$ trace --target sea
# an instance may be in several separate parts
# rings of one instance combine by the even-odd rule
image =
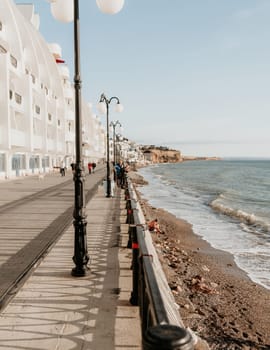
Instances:
[[[147,199],[152,206],[164,209],[179,218],[188,221],[192,226],[194,233],[200,236],[211,244],[215,248],[223,250],[232,254],[237,265],[248,274],[252,280],[270,290],[270,160],[223,159],[215,161],[211,160],[202,160],[186,161],[179,163],[166,163],[152,165],[139,169],[138,172],[147,180],[149,184],[139,188],[143,198]]]

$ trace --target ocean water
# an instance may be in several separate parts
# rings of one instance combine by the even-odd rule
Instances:
[[[180,218],[184,219],[193,225],[193,231],[206,240],[214,247],[229,252],[233,255],[238,266],[247,272],[252,280],[270,289],[270,160],[222,160],[218,161],[189,161],[173,164],[158,164],[139,169],[139,173],[150,183],[140,188],[143,197],[148,200],[152,206],[165,209]]]

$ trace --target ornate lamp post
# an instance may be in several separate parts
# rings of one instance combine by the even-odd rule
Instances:
[[[118,120],[114,122],[112,121],[111,120],[110,127],[114,128],[113,129],[113,154],[114,164],[116,164],[116,138],[115,129],[118,124],[121,128],[122,127],[121,123]]]
[[[97,106],[98,109],[101,114],[105,114],[106,112],[107,135],[107,174],[106,178],[107,184],[106,193],[106,197],[111,197],[111,185],[110,168],[110,164],[109,145],[109,106],[112,101],[115,100],[117,101],[116,108],[115,107],[116,112],[122,112],[123,110],[123,106],[121,105],[118,97],[112,97],[108,99],[103,93],[100,98],[100,100]]]
[[[74,176],[74,200],[73,223],[75,231],[74,240],[74,254],[73,259],[75,266],[72,270],[72,275],[78,277],[85,276],[89,269],[87,266],[89,259],[87,244],[87,234],[86,229],[87,223],[85,211],[85,202],[84,183],[85,179],[82,161],[82,128],[81,105],[81,89],[80,66],[80,38],[79,31],[80,27],[79,20],[79,0],[49,0],[51,3],[51,12],[56,19],[65,22],[69,22],[74,21],[74,78],[75,100],[75,144],[76,156]],[[124,0],[96,0],[98,7],[102,12],[112,14],[119,12],[122,8],[124,4]]]

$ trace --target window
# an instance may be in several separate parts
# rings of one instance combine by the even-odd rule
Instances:
[[[13,154],[12,161],[12,170],[16,170],[25,169],[26,167],[26,159],[25,155],[21,154],[15,154],[14,156]]]
[[[42,166],[43,168],[48,167],[49,167],[49,160],[50,160],[49,156],[46,156],[42,158]]]
[[[22,96],[17,93],[15,93],[15,101],[19,104],[23,103],[22,102]]]
[[[5,171],[6,165],[5,158],[5,154],[1,153],[0,156],[0,170],[1,172]]]
[[[37,156],[33,155],[29,160],[29,168],[32,169],[39,168],[39,156]]]
[[[10,55],[10,60],[12,65],[16,68],[17,68],[18,62],[17,64],[17,60],[14,56]]]
[[[35,108],[35,112],[38,114],[40,114],[40,110],[41,111],[40,107],[36,105]]]
[[[9,90],[9,99],[11,100],[13,96],[13,94],[12,90]]]

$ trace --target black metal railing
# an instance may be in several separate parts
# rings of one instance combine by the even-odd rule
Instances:
[[[154,257],[153,252],[149,248],[145,239],[147,227],[139,215],[140,208],[133,186],[129,180],[125,191],[127,214],[127,222],[129,225],[129,242],[128,246],[132,248],[133,287],[130,300],[131,304],[139,306],[140,310],[142,337],[142,344],[143,350],[194,350],[194,341],[190,332],[185,329],[179,320],[178,316],[175,317],[174,306],[169,304],[167,296],[165,296],[159,283],[153,262]]]

